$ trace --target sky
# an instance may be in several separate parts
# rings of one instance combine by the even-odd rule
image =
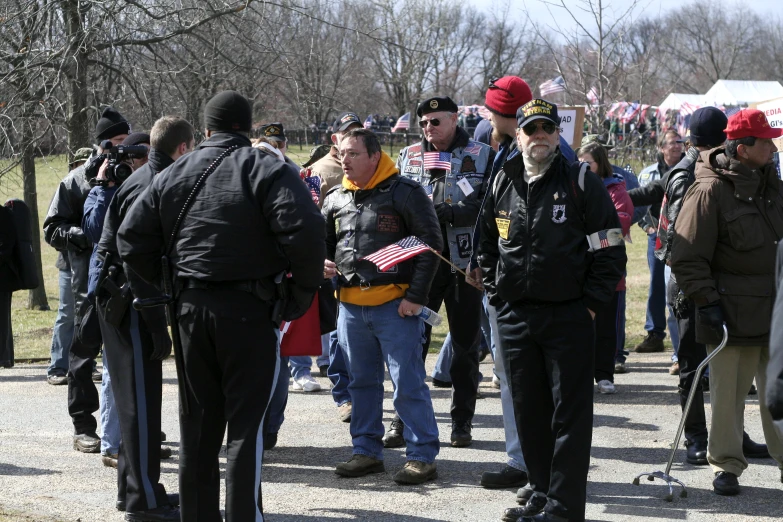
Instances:
[[[540,0],[508,0],[511,6],[510,18],[519,19],[523,18],[525,11],[529,12],[532,19],[541,22],[547,22],[550,27],[555,27],[555,21],[547,10],[547,6]],[[636,18],[645,14],[654,16],[690,3],[694,0],[641,0],[635,12]],[[779,16],[774,7],[780,0],[743,0],[742,5],[761,15],[768,15]],[[475,7],[484,12],[488,12],[502,5],[507,0],[467,0]],[[604,5],[608,5],[611,10],[619,14],[623,13],[633,1],[629,0],[604,0]],[[570,17],[561,9],[551,7],[551,11],[557,18],[557,22],[564,24],[562,28],[572,28],[574,24]],[[735,5],[739,1],[731,0],[711,0],[711,4],[718,6],[722,5],[726,6]],[[580,5],[580,0],[566,0],[566,4],[572,7]],[[546,0],[551,3],[559,3],[559,0]],[[557,12],[564,13],[562,17],[557,16]],[[783,15],[783,8],[778,12]]]

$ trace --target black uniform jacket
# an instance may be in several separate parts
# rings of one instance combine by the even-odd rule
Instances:
[[[670,262],[672,241],[674,236],[674,229],[676,220],[682,206],[682,202],[686,193],[695,180],[695,169],[699,154],[699,150],[695,147],[691,147],[686,154],[676,166],[664,176],[665,188],[665,193],[661,209],[661,218],[659,222],[658,240],[654,254],[660,261]]]
[[[241,147],[229,155],[206,180],[183,221],[169,257],[176,276],[214,282],[267,280],[284,269],[292,274],[291,282],[303,290],[315,292],[323,280],[323,262],[325,257],[324,222],[297,170],[289,165],[252,148],[248,138],[237,134],[220,132],[215,134],[155,177],[153,182],[130,209],[119,229],[117,247],[123,262],[148,282],[155,282],[160,278],[161,258],[169,241],[176,221],[196,182],[220,154],[233,145]]]
[[[559,152],[544,176],[530,185],[524,179],[524,165],[522,153],[507,161],[497,176],[487,196],[480,224],[482,228],[479,261],[484,277],[484,285],[492,304],[497,306],[503,303],[550,304],[581,299],[589,309],[596,311],[610,300],[624,272],[627,259],[618,216],[608,192],[600,178],[588,171],[584,178],[584,192],[577,185],[579,164],[568,165]],[[600,245],[591,253],[586,235],[600,238]]]
[[[326,219],[327,249],[327,258],[334,261],[343,275],[341,282],[343,286],[410,284],[404,298],[416,304],[426,305],[429,291],[440,260],[434,254],[425,253],[400,263],[383,273],[374,263],[361,259],[412,234],[437,251],[443,250],[443,238],[433,206],[422,187],[415,181],[394,174],[369,190],[349,190],[341,185],[335,187],[328,192],[322,211]]]
[[[152,183],[155,175],[173,163],[172,159],[166,154],[154,149],[150,149],[147,163],[133,173],[116,191],[108,207],[100,240],[98,246],[98,255],[104,260],[107,253],[111,253],[113,257],[113,263],[122,266],[117,247],[117,233],[130,208],[136,200]],[[132,269],[125,267],[125,273],[131,285],[131,289],[134,297],[146,298],[162,296],[156,285],[148,283],[139,277]],[[163,307],[142,308],[141,313],[150,331],[154,332],[166,330],[166,322],[165,311]]]

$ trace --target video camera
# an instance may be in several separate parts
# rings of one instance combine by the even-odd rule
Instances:
[[[140,145],[129,146],[123,145],[113,145],[110,140],[106,140],[100,144],[105,153],[90,158],[85,166],[85,174],[92,185],[96,185],[107,186],[109,182],[113,182],[118,185],[125,181],[132,173],[134,169],[125,161],[132,159],[141,159],[147,157],[148,153],[147,147]],[[109,160],[106,171],[106,179],[98,180],[96,178],[99,170],[105,159]]]

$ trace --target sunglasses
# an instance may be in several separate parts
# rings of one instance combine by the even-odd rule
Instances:
[[[420,128],[424,128],[429,124],[433,126],[433,127],[437,127],[441,124],[441,120],[436,118],[432,119],[426,120],[420,120],[419,123]]]
[[[549,122],[540,123],[538,122],[532,122],[522,127],[522,130],[526,136],[531,136],[536,133],[539,128],[543,129],[547,134],[551,135],[559,128],[556,124]]]

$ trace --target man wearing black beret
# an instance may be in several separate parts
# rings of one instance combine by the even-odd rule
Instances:
[[[495,153],[489,146],[472,140],[463,128],[457,126],[457,104],[447,96],[439,96],[422,101],[417,110],[423,137],[421,142],[407,147],[400,152],[397,165],[401,175],[419,182],[430,196],[439,220],[445,247],[443,255],[461,270],[465,270],[471,257],[473,228],[476,221],[486,188],[485,178],[490,172]],[[472,420],[474,415],[479,372],[478,367],[482,293],[466,281],[464,277],[446,263],[440,263],[428,297],[428,306],[436,312],[445,302],[453,348],[450,375],[453,388],[451,412],[452,422],[451,445],[457,447],[469,446],[472,441]],[[395,416],[384,440],[386,447],[397,447],[403,444],[403,423]],[[429,347],[432,327],[427,324],[423,355],[425,359]]]

